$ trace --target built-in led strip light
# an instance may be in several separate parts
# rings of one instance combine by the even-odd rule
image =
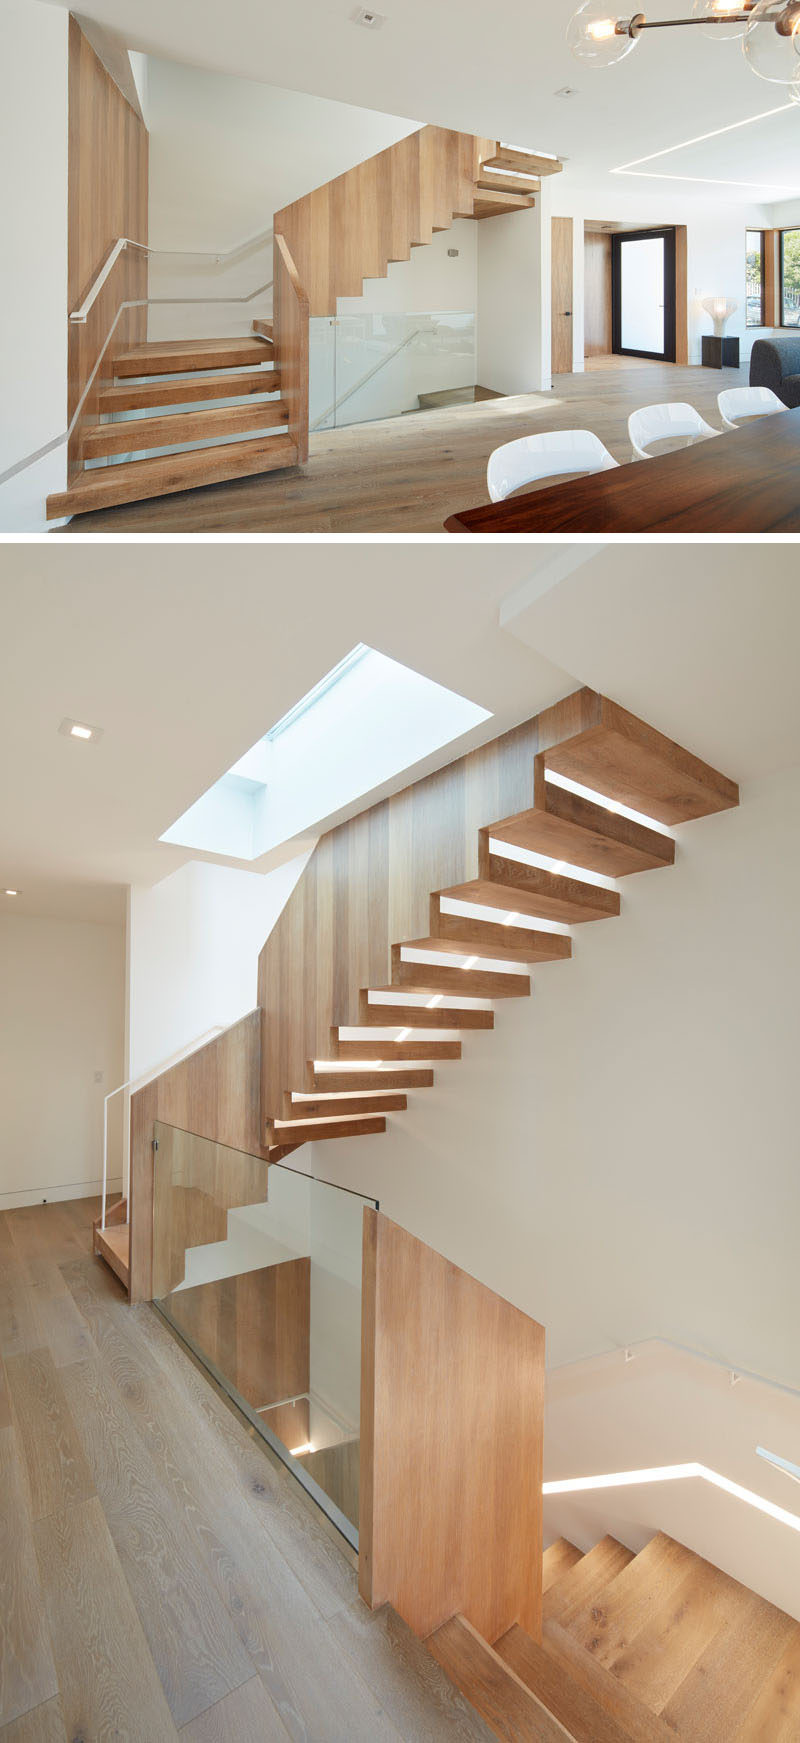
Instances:
[[[600,792],[555,771],[546,769],[545,774],[548,782],[582,797],[613,814],[617,814],[666,836],[671,836],[671,830],[659,820],[612,799]]]
[[[463,918],[486,920],[490,924],[496,924],[500,929],[503,925],[511,924],[530,931],[541,930],[568,936],[572,936],[571,927],[565,923],[553,921],[546,917],[537,917],[515,913],[508,915],[505,909],[493,907],[489,904],[462,902],[454,898],[440,898],[440,912]]]
[[[698,1478],[742,1501],[795,1531],[800,1533],[800,1517],[699,1463],[687,1463],[641,1470],[627,1471],[543,1483],[542,1490],[544,1496],[576,1493],[619,1487],[646,1485],[663,1482]]]

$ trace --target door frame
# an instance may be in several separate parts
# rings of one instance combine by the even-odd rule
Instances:
[[[676,270],[676,226],[660,226],[634,231],[620,231],[611,233],[612,255],[612,353],[616,355],[641,357],[658,361],[676,363],[677,293]],[[649,239],[664,238],[664,350],[660,352],[634,350],[621,345],[621,291],[622,269],[621,253],[623,242]]]

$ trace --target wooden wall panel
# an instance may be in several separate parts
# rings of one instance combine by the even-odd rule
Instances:
[[[256,1009],[220,1036],[131,1096],[131,1259],[130,1300],[153,1299],[153,1213],[154,1183],[153,1127],[157,1120],[254,1156],[267,1156],[261,1142],[260,1083],[261,1055],[261,1012]]]
[[[148,137],[146,128],[114,83],[72,15],[69,26],[68,293],[68,311],[80,305],[115,241],[123,236],[146,243],[148,232]],[[147,258],[128,250],[119,259],[84,324],[68,323],[68,416],[71,420],[121,302],[147,296]],[[146,336],[146,309],[127,311],[118,325],[108,357]],[[78,465],[81,432],[77,429],[70,443],[69,461],[73,471]],[[99,378],[86,403],[85,421],[95,419]],[[104,362],[100,374],[107,379],[111,373]]]
[[[611,270],[611,239],[608,233],[584,230],[584,356],[611,355],[612,349],[612,293]]]
[[[571,373],[573,369],[573,223],[572,217],[553,217],[551,223],[551,373]]]
[[[282,1118],[282,1091],[304,1088],[307,1060],[331,1057],[331,1025],[357,1023],[360,989],[389,984],[392,943],[428,934],[430,893],[478,875],[478,831],[489,822],[529,807],[533,802],[533,761],[535,754],[588,725],[598,700],[585,689],[526,723],[344,823],[321,839],[259,958],[258,996],[264,1015],[262,1102],[265,1118]]]
[[[274,309],[275,365],[280,375],[281,396],[288,406],[288,434],[297,447],[297,463],[304,464],[308,457],[309,419],[309,301],[306,291],[300,282],[295,265],[284,237],[276,233],[274,240]]]
[[[389,1602],[422,1638],[454,1614],[461,1612],[491,1642],[516,1622],[535,1638],[541,1638],[542,1470],[545,1329],[380,1213],[364,1210],[359,1590],[371,1608]]]
[[[310,1381],[310,1258],[304,1257],[181,1290],[169,1298],[169,1313],[177,1325],[192,1339],[255,1410],[308,1392]],[[265,1419],[276,1430],[276,1423],[266,1414]]]

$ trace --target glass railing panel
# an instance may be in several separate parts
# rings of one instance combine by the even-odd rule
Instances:
[[[312,317],[309,322],[309,425],[311,430],[333,428],[335,423],[336,387],[336,364],[335,321],[327,317]]]
[[[476,382],[476,337],[474,313],[464,312],[436,313],[394,313],[386,312],[338,316],[333,322],[312,322],[310,327],[329,328],[328,336],[318,334],[316,355],[312,338],[310,423],[312,430],[400,415],[425,408],[427,397],[474,389]],[[329,346],[332,338],[334,349],[332,376]]]
[[[155,1125],[154,1296],[158,1307],[287,1465],[354,1544],[357,1540],[361,1316],[362,1207],[375,1202],[295,1170],[197,1137],[159,1122]]]

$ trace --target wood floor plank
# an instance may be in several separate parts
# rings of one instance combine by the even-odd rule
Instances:
[[[404,1738],[420,1743],[487,1743],[494,1734],[436,1663],[431,1654],[390,1606],[371,1613],[359,1596],[329,1619],[328,1627],[341,1650],[349,1654],[361,1674],[390,1711]]]
[[[31,1499],[32,1518],[39,1519],[61,1507],[85,1500],[95,1494],[92,1478],[63,1390],[59,1374],[47,1349],[40,1349],[27,1354],[7,1358],[6,1368],[13,1415],[25,1464]]]
[[[181,1729],[180,1736],[184,1743],[286,1743],[289,1735],[269,1697],[260,1677],[256,1676]]]
[[[65,1743],[66,1735],[59,1699],[55,1698],[40,1705],[20,1718],[0,1728],[0,1743]]]
[[[38,1257],[27,1261],[26,1266],[32,1285],[31,1292],[38,1328],[57,1368],[97,1354],[87,1324],[68,1289],[60,1266],[47,1258]]]
[[[38,1520],[34,1528],[37,1557],[56,1664],[62,1709],[68,1739],[119,1737],[131,1743],[165,1743],[177,1733],[97,1497]]]
[[[175,1723],[179,1728],[252,1677],[255,1666],[240,1641],[231,1617],[208,1580],[207,1570],[171,1497],[165,1492],[148,1451],[113,1398],[111,1387],[97,1365],[85,1362],[63,1371],[64,1383],[76,1414],[114,1546],[133,1598]]]
[[[0,1725],[7,1725],[57,1694],[58,1683],[47,1629],[35,1557],[27,1486],[14,1428],[0,1429]]]

